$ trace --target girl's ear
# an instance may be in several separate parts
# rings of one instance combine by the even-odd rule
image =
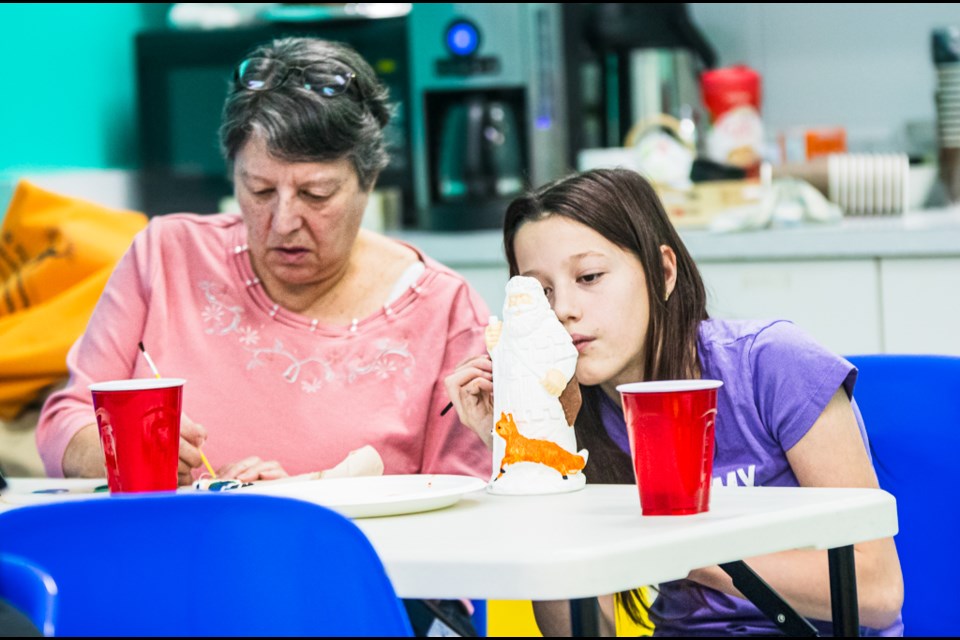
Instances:
[[[677,262],[676,255],[673,249],[667,245],[660,245],[662,265],[664,272],[664,282],[665,290],[663,293],[663,300],[667,301],[675,288],[677,275]]]

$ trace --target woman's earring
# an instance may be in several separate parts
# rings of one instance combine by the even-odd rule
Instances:
[[[668,302],[670,295],[670,293],[669,292],[665,292],[663,300],[665,301],[663,302]]]

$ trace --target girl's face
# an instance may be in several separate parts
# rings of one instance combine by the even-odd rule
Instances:
[[[617,398],[616,385],[643,380],[643,356],[650,315],[645,272],[638,258],[583,224],[558,214],[522,224],[515,237],[514,246],[519,274],[536,278],[544,288],[553,310],[572,338],[579,353],[576,374],[580,384],[601,385],[610,397]]]

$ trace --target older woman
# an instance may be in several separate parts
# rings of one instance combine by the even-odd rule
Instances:
[[[481,298],[457,275],[410,246],[359,228],[369,195],[387,160],[382,129],[390,119],[386,92],[367,63],[346,45],[311,39],[282,39],[256,50],[238,66],[224,109],[221,144],[232,171],[240,213],[209,215],[178,214],[154,218],[121,260],[95,310],[87,330],[69,352],[70,384],[46,402],[37,431],[39,449],[49,476],[104,476],[104,462],[87,385],[95,381],[152,376],[137,344],[143,342],[162,375],[186,378],[180,457],[180,482],[189,483],[201,470],[200,446],[221,477],[250,481],[331,468],[353,450],[369,444],[379,451],[387,474],[442,472],[489,477],[490,456],[479,437],[461,426],[454,414],[440,416],[448,399],[441,379],[468,355],[482,349],[482,326],[489,314]]]

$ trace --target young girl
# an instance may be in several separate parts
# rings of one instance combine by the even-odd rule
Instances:
[[[580,352],[576,372],[583,404],[575,421],[579,446],[591,451],[585,473],[590,483],[630,483],[634,481],[618,384],[649,380],[708,378],[725,382],[719,390],[713,484],[748,486],[877,487],[863,424],[852,398],[857,369],[822,347],[788,321],[728,321],[708,318],[702,277],[649,183],[632,170],[595,170],[556,181],[512,202],[506,213],[503,240],[511,274],[538,278],[553,308]],[[731,579],[717,566],[693,570],[686,579],[660,585],[651,613],[656,635],[777,634],[777,628],[733,587]],[[857,585],[863,634],[901,635],[902,575],[892,538],[855,544]],[[831,607],[826,551],[801,550],[748,559],[748,565],[827,636],[830,632]],[[490,359],[481,354],[465,361],[444,381],[462,422],[490,441],[492,378]],[[537,619],[545,635],[569,634],[567,608],[560,603],[534,603]],[[619,595],[624,607],[638,621],[642,615],[636,591]],[[612,609],[612,597],[600,598],[605,618]]]

